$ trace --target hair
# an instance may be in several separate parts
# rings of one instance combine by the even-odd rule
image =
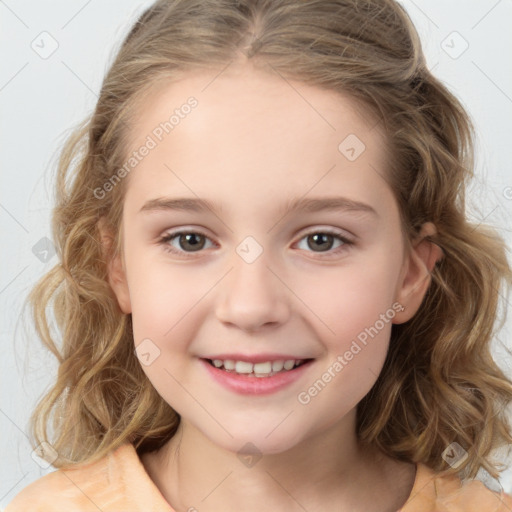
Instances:
[[[500,469],[493,450],[512,443],[512,434],[504,408],[512,401],[512,385],[494,361],[489,350],[498,325],[500,290],[512,282],[505,244],[494,229],[466,220],[465,189],[473,174],[473,127],[459,100],[427,69],[418,34],[405,10],[394,0],[159,0],[145,11],[130,30],[106,75],[93,115],[78,127],[65,144],[58,163],[52,229],[60,262],[39,281],[29,296],[38,335],[59,361],[57,381],[40,399],[29,421],[34,445],[48,441],[59,454],[53,465],[60,467],[95,461],[125,442],[133,443],[139,455],[162,447],[175,433],[181,418],[159,395],[141,368],[134,349],[131,316],[122,313],[108,281],[108,261],[122,250],[119,231],[127,178],[99,199],[94,191],[104,186],[127,159],[130,128],[136,121],[136,108],[152,89],[195,70],[220,68],[241,57],[263,71],[349,96],[376,117],[386,136],[390,162],[386,178],[398,202],[405,241],[412,241],[425,221],[434,223],[438,231],[428,239],[441,248],[444,256],[432,270],[430,285],[417,314],[405,324],[393,325],[386,363],[374,386],[357,406],[358,439],[395,459],[424,464],[439,472],[452,472],[441,455],[450,442],[458,442],[469,454],[457,471],[473,477],[481,467],[496,477]],[[60,347],[50,326],[50,307],[63,340]],[[101,240],[99,220],[111,229],[112,239]]]

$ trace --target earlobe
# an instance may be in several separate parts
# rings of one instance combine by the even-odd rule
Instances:
[[[412,318],[419,309],[423,301],[425,295],[431,283],[431,273],[437,262],[441,260],[443,256],[442,249],[428,238],[435,235],[437,231],[434,224],[429,222],[424,224],[412,246],[404,265],[404,271],[401,276],[401,280],[398,284],[399,286],[396,299],[402,306],[404,310],[396,314],[393,322],[398,324],[406,322]]]
[[[116,297],[121,311],[125,314],[131,314],[131,305],[128,285],[123,261],[121,255],[113,250],[114,237],[108,228],[105,220],[102,216],[98,222],[98,226],[102,247],[104,259],[107,266],[108,282]]]

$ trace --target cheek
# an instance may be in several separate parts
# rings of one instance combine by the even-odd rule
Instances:
[[[326,294],[319,297],[318,310],[329,322],[329,328],[333,331],[321,338],[327,353],[315,373],[297,398],[299,403],[305,406],[309,414],[322,419],[322,426],[326,428],[333,424],[359,403],[370,390],[381,373],[388,350],[393,318],[396,313],[392,307],[393,299],[385,279],[380,282],[376,281],[376,276],[351,273],[346,279],[345,291],[332,286],[330,295]]]
[[[204,275],[201,283],[201,276],[193,272],[184,265],[168,264],[165,260],[165,254],[163,249],[156,247],[151,248],[143,247],[127,236],[126,241],[126,267],[131,306],[135,340],[136,344],[144,337],[165,338],[180,320],[186,317],[187,313],[200,296],[204,287]]]
[[[318,327],[317,335],[322,341],[326,350],[326,355],[319,370],[309,384],[310,388],[305,390],[304,402],[311,400],[312,409],[318,410],[319,415],[326,407],[337,412],[325,417],[325,421],[331,422],[356,405],[370,390],[381,371],[387,354],[393,319],[396,313],[392,306],[394,302],[394,290],[398,272],[397,259],[389,251],[386,256],[369,255],[344,268],[340,267],[338,271],[328,273],[315,280],[315,287],[311,288],[307,296],[312,301],[307,303],[322,322],[315,322]],[[307,287],[305,282],[303,294]]]
[[[300,293],[307,298],[307,304],[325,327],[322,331],[330,344],[341,350],[345,344],[378,322],[378,326],[382,331],[381,315],[393,316],[394,292],[397,274],[396,264],[391,266],[388,261],[372,259],[366,263],[362,262],[345,267],[341,267],[335,272],[331,269],[322,275],[316,274],[313,287],[310,280],[303,280]]]
[[[212,275],[210,280],[205,274],[184,265],[167,265],[163,262],[147,261],[135,251],[131,253],[131,260],[127,261],[128,279],[132,309],[132,320],[134,344],[139,354],[146,346],[151,354],[156,354],[153,364],[142,367],[157,389],[162,390],[172,396],[181,391],[173,379],[172,374],[181,382],[188,378],[190,347],[201,325],[200,317],[204,317],[206,308],[212,306],[205,296],[218,278]]]

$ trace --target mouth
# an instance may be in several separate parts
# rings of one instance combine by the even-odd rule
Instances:
[[[248,377],[259,378],[268,378],[279,374],[283,374],[291,372],[313,360],[311,359],[286,359],[269,361],[265,361],[254,363],[248,361],[244,361],[231,359],[208,359],[204,359],[210,366],[227,373]]]

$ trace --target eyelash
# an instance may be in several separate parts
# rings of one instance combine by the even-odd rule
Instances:
[[[312,235],[318,234],[331,235],[336,239],[343,243],[335,249],[329,249],[328,251],[322,252],[306,251],[321,255],[324,254],[328,254],[328,256],[320,256],[321,259],[325,259],[336,255],[340,252],[349,248],[354,245],[354,242],[344,236],[339,232],[327,229],[323,230],[319,230],[308,232],[299,239],[299,242]],[[169,244],[169,242],[180,235],[189,234],[199,235],[211,241],[209,237],[199,231],[190,231],[183,230],[169,233],[164,235],[159,239],[158,243],[163,246],[165,251],[177,255],[191,255],[184,258],[192,257],[195,252],[199,253],[203,251],[201,250],[193,252],[188,252],[176,249]]]

